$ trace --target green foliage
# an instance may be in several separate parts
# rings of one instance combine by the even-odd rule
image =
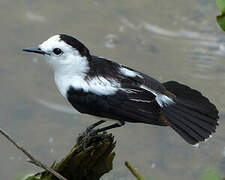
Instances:
[[[225,0],[216,0],[216,4],[221,13],[221,14],[217,16],[217,22],[220,26],[223,31],[225,31]]]
[[[223,31],[225,31],[225,15],[221,15],[217,16],[216,20],[217,18],[217,22],[220,26]]]
[[[225,13],[225,0],[216,0],[216,4],[222,14]]]
[[[24,175],[16,178],[14,179],[16,180],[50,180],[46,178],[44,178],[40,179],[38,176],[34,175],[26,175],[26,178]]]
[[[200,180],[221,180],[221,178],[217,175],[216,174],[213,170],[209,170],[205,172],[204,172],[200,178]]]

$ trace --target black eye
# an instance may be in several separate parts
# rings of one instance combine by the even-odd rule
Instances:
[[[57,55],[59,55],[63,53],[63,51],[59,48],[55,48],[54,50],[53,48],[53,53]]]

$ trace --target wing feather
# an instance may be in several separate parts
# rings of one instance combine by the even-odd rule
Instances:
[[[151,93],[155,91],[160,92],[166,91],[165,90],[164,86],[156,80],[146,75],[132,69],[103,58],[92,56],[90,63],[89,61],[90,70],[87,75],[86,80],[88,81],[94,78],[105,79],[108,81],[112,80],[118,83],[117,90],[110,94],[99,93],[97,94],[93,91],[86,92],[82,89],[75,89],[71,86],[67,94],[67,97],[72,106],[82,113],[84,113],[106,118],[117,119],[115,120],[134,122],[139,122],[151,124],[162,125],[162,122],[159,122],[159,117],[161,114],[161,108],[157,102],[155,94]],[[154,91],[151,92],[141,87],[145,86]],[[99,83],[100,86],[105,83]]]

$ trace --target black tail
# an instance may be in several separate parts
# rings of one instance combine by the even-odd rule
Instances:
[[[184,138],[184,140],[193,145],[205,140],[213,133],[214,133],[218,124],[217,122],[219,117],[218,115],[218,111],[215,105],[214,105],[205,97],[199,92],[187,86],[174,81],[170,81],[163,84],[166,88],[169,91],[176,95],[175,103],[168,105],[163,108],[163,113],[167,118],[171,127],[179,134]]]

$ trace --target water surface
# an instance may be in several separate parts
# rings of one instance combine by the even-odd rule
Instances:
[[[20,52],[22,48],[37,45],[51,36],[58,33],[66,33],[75,36],[87,45],[93,54],[103,56],[142,71],[163,82],[173,79],[177,81],[191,85],[202,92],[216,104],[220,111],[220,126],[215,135],[205,143],[201,143],[199,150],[186,144],[178,135],[169,128],[138,124],[129,124],[125,127],[112,130],[117,142],[116,152],[117,156],[114,162],[114,169],[111,173],[104,176],[105,180],[121,179],[122,180],[133,178],[123,164],[126,159],[131,162],[144,177],[158,180],[163,179],[183,180],[198,179],[202,172],[208,169],[213,169],[224,177],[225,159],[223,152],[225,145],[224,125],[225,113],[225,62],[224,58],[225,52],[225,34],[218,28],[215,18],[217,11],[213,0],[174,0],[169,2],[165,0],[156,1],[142,0],[138,1],[134,0],[113,1],[107,0],[67,1],[1,0],[0,5],[1,38],[0,49],[1,54],[0,67],[0,79],[1,85],[0,100],[1,127],[8,131],[19,142],[36,157],[46,163],[61,159],[70,149],[75,142],[77,134],[96,119],[88,116],[81,116],[71,111],[70,106],[58,92],[53,81],[53,75],[51,71],[45,64],[41,56],[30,55]],[[17,150],[2,137],[0,137],[0,171],[1,179],[10,180],[19,175],[37,171],[38,169],[25,162],[26,157]]]

